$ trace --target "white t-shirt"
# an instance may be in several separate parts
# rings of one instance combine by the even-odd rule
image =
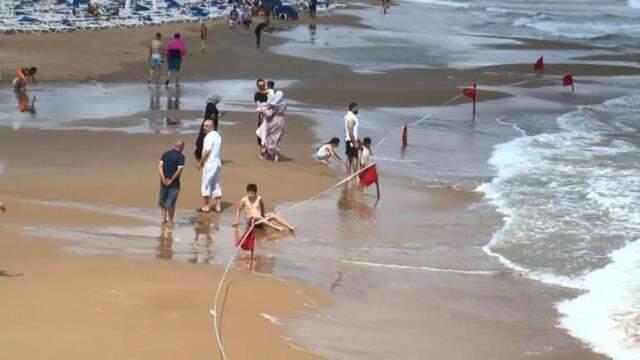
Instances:
[[[360,156],[360,163],[361,167],[368,165],[370,156],[371,153],[369,149],[363,146],[362,149]]]
[[[359,126],[359,120],[357,116],[352,112],[350,110],[344,118],[345,120],[345,141],[350,141],[349,128],[348,124],[350,120],[354,120],[353,133],[355,139],[353,140],[357,141],[359,138],[358,128]]]
[[[220,136],[216,131],[213,130],[205,136],[203,144],[203,152],[208,150],[210,152],[205,164],[205,166],[210,165],[215,165],[217,166],[221,164],[220,156],[220,152],[222,140]]]

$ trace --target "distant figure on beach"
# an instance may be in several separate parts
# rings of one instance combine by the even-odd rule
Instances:
[[[269,99],[275,95],[275,81],[271,80],[267,81],[267,95],[268,99]]]
[[[165,51],[167,57],[168,71],[167,79],[164,86],[168,87],[173,76],[175,79],[176,86],[179,87],[180,72],[183,58],[186,54],[186,48],[185,44],[181,39],[180,33],[175,33],[173,38],[167,45]]]
[[[382,7],[383,13],[385,16],[388,12],[390,8],[390,0],[382,0]]]
[[[233,5],[233,7],[229,14],[228,20],[229,26],[232,31],[234,30],[239,21],[239,16],[240,16],[236,5]]]
[[[206,135],[203,142],[203,150],[201,159],[197,168],[202,170],[202,176],[201,193],[205,204],[199,210],[206,213],[211,211],[210,204],[211,198],[214,198],[215,204],[214,208],[216,212],[221,212],[221,203],[222,191],[220,183],[220,176],[222,165],[220,157],[220,153],[222,140],[219,134],[213,128],[213,120],[206,120],[204,124],[204,131]]]
[[[180,178],[185,165],[185,159],[182,153],[184,148],[184,142],[178,139],[171,149],[165,152],[162,156],[158,165],[158,172],[160,179],[160,194],[159,205],[162,210],[162,223],[172,227],[174,220],[175,209],[180,189]]]
[[[261,38],[262,32],[268,25],[268,21],[264,21],[257,26],[256,27],[254,31],[256,38],[256,46],[259,50],[260,49],[261,43]]]
[[[35,76],[37,72],[37,67],[19,67],[16,73],[16,78],[13,80],[12,84],[14,91],[18,92],[22,92],[26,91],[26,87],[31,84],[35,84],[36,80]]]
[[[316,18],[317,6],[317,0],[310,0],[309,5],[309,14],[310,18],[314,19]]]
[[[257,92],[254,95],[254,101],[256,105],[256,110],[258,114],[257,125],[257,129],[260,129],[261,127],[264,115],[263,108],[265,107],[268,100],[268,91],[266,87],[266,84],[264,79],[261,78],[256,81]],[[257,141],[259,147],[262,143],[262,136],[257,132]]]
[[[6,205],[4,203],[0,202],[0,213],[5,213],[6,211]]]
[[[349,104],[349,110],[345,117],[345,141],[347,162],[346,163],[346,170],[348,174],[358,171],[359,151],[360,144],[359,137],[359,119],[357,115],[359,111],[357,103],[353,102]]]
[[[24,113],[36,114],[35,103],[36,99],[35,95],[30,99],[30,98],[26,91],[16,92],[17,104],[17,108],[19,112]]]
[[[160,84],[161,69],[163,61],[164,46],[162,40],[162,36],[159,32],[155,34],[155,38],[151,40],[149,47],[149,56],[148,61],[150,68],[150,72],[148,82],[150,83],[154,82],[157,88]]]
[[[205,42],[207,38],[208,34],[208,29],[204,21],[202,19],[200,22],[200,30],[201,48],[201,52],[204,53],[206,48],[206,46]]]
[[[246,30],[250,30],[250,26],[252,22],[252,18],[253,18],[250,6],[246,5],[242,13],[241,17],[242,23]]]
[[[256,184],[248,184],[246,188],[247,195],[241,199],[236,210],[233,226],[238,226],[240,219],[241,213],[244,212],[248,223],[253,222],[260,222],[257,226],[265,225],[278,231],[284,231],[286,227],[291,231],[295,231],[295,227],[290,224],[280,216],[272,212],[266,213],[265,215],[265,208],[263,200],[261,196],[258,196],[258,189]]]
[[[317,149],[315,155],[317,160],[325,164],[328,164],[328,160],[332,158],[341,161],[342,159],[337,155],[336,150],[340,142],[339,138],[335,137],[330,140],[330,141],[323,144]]]
[[[264,110],[264,119],[258,133],[261,137],[261,149],[260,158],[267,159],[272,159],[276,162],[279,162],[281,140],[285,129],[285,120],[284,116],[286,108],[283,91],[278,90],[272,98],[267,101],[267,106]]]
[[[209,98],[205,108],[204,117],[197,139],[196,139],[194,155],[197,162],[201,161],[204,143],[204,139],[206,135],[204,128],[205,123],[208,119],[213,121],[213,130],[218,132],[218,123],[220,115],[217,105],[220,101],[220,97],[216,95]]]

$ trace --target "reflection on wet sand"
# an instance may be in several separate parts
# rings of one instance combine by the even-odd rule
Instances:
[[[220,214],[215,213],[213,214],[200,214],[199,218],[196,221],[194,229],[195,233],[195,239],[194,239],[192,255],[188,260],[190,262],[194,264],[209,264],[214,259],[213,242],[211,231],[219,231]]]
[[[374,205],[369,205],[362,190],[357,182],[347,182],[341,188],[340,196],[338,199],[337,206],[339,210],[355,210],[359,218],[366,220],[372,219],[375,214],[375,209],[378,203],[379,199],[375,201]]]
[[[167,90],[166,107],[168,114],[164,117],[158,113],[163,110],[161,107],[161,89],[154,88],[149,90],[150,99],[149,104],[149,108],[150,114],[148,119],[148,123],[151,130],[156,133],[161,133],[163,129],[173,133],[179,132],[183,121],[175,114],[171,114],[171,111],[179,111],[181,108],[181,92],[180,88],[172,89]]]
[[[162,227],[161,231],[161,235],[160,235],[156,253],[156,257],[160,259],[168,260],[172,259],[173,255],[173,243],[174,241],[172,232],[169,227]]]

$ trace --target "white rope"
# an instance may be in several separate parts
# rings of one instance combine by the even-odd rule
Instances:
[[[214,304],[210,312],[214,317],[214,329],[219,350],[223,360],[227,360],[227,358],[221,338],[221,329],[219,329],[218,316],[218,310],[217,308],[223,283],[224,283],[230,269],[239,251],[250,233],[255,227],[257,225],[265,222],[276,216],[301,206],[307,203],[317,199],[328,193],[358,175],[365,170],[377,164],[373,163],[368,166],[350,175],[323,191],[305,200],[292,204],[292,205],[261,220],[252,224],[250,228],[245,233],[240,242],[236,244],[236,248],[232,254],[226,266],[217,288],[214,300]]]
[[[432,116],[437,112],[437,110],[430,113],[419,120],[417,121],[407,125],[408,126],[414,126],[428,119]],[[465,95],[463,94],[459,94],[454,97],[439,105],[439,107],[445,106],[458,99]],[[386,134],[381,140],[378,141],[374,147],[374,153],[376,153],[378,148],[387,138],[391,133]]]

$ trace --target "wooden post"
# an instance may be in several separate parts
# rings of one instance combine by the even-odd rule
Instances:
[[[477,91],[477,85],[475,82],[473,85],[474,90],[473,105],[473,118],[475,118],[476,110]]]

